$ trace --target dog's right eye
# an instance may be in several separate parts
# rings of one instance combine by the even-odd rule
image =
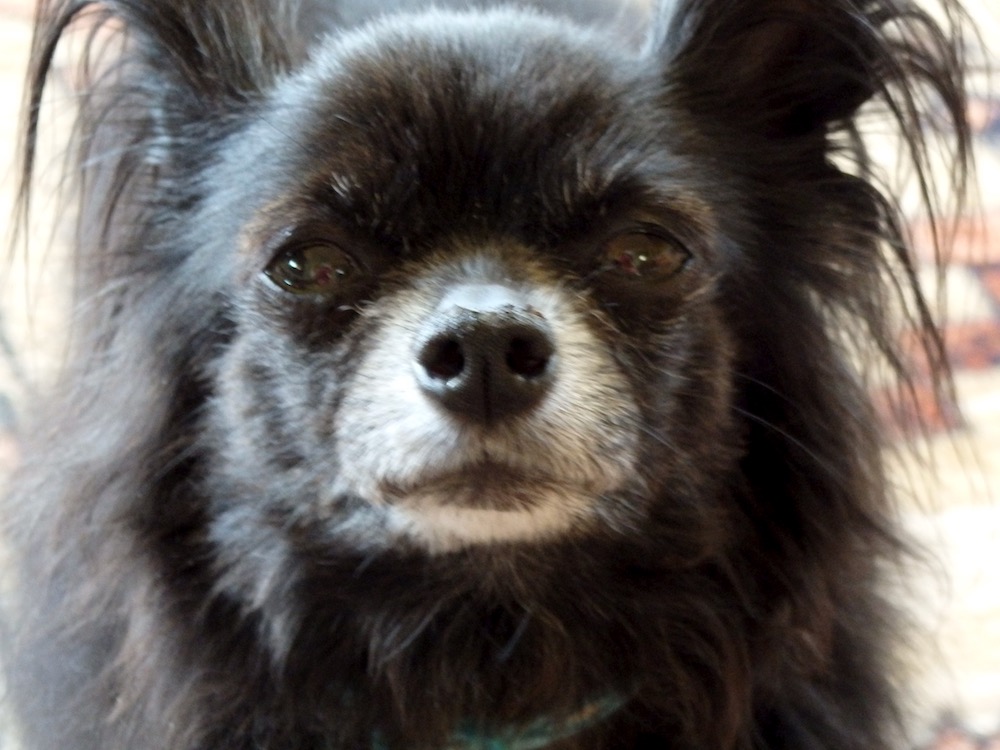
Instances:
[[[294,294],[331,296],[336,294],[353,281],[358,271],[357,265],[349,255],[337,246],[332,244],[315,243],[294,246],[284,249],[275,256],[265,269],[265,275],[279,288]]]
[[[681,271],[690,259],[690,254],[677,242],[661,232],[644,228],[638,231],[632,230],[620,233],[607,240],[601,248],[603,267],[607,270],[613,271],[623,278],[652,282],[668,280]]]

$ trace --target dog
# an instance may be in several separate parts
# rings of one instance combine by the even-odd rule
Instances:
[[[896,662],[900,622],[886,588],[887,571],[907,557],[882,456],[885,433],[873,395],[874,370],[888,371],[902,398],[921,376],[947,394],[948,371],[894,196],[870,159],[863,133],[879,105],[897,129],[932,216],[942,218],[927,160],[942,145],[959,192],[969,160],[963,77],[963,12],[949,0],[933,15],[904,0],[667,0],[645,3],[356,2],[352,0],[44,0],[39,10],[28,88],[21,209],[27,213],[42,109],[60,39],[83,30],[77,117],[66,174],[76,212],[71,356],[57,383],[38,407],[4,511],[11,573],[3,617],[7,695],[25,750],[721,750],[881,750],[900,746],[906,709]],[[915,370],[903,340],[918,341],[925,369]]]

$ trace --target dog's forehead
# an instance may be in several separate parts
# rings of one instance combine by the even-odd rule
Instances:
[[[641,67],[639,55],[616,47],[613,39],[569,22],[518,10],[505,9],[481,13],[447,13],[438,11],[392,17],[330,39],[316,54],[315,64],[304,72],[304,79],[317,78],[331,105],[373,116],[399,113],[391,101],[397,100],[415,107],[444,107],[437,114],[451,116],[461,111],[461,104],[494,106],[503,117],[520,106],[527,117],[531,112],[544,113],[546,101],[556,105],[563,98],[585,93],[592,103],[610,103],[622,93],[634,91],[633,76]],[[317,92],[308,84],[304,93],[307,97]],[[416,110],[424,122],[430,113]],[[315,102],[322,114],[324,101]],[[488,111],[478,110],[476,116],[489,115]]]
[[[402,221],[412,235],[421,224],[530,219],[544,208],[549,216],[587,210],[586,204],[607,192],[612,181],[634,179],[637,171],[648,170],[661,151],[654,147],[661,124],[649,114],[646,73],[633,52],[607,49],[611,41],[567,24],[531,14],[506,11],[478,15],[436,14],[388,21],[331,41],[313,65],[290,83],[281,110],[287,119],[278,128],[291,136],[284,141],[282,164],[297,163],[303,186],[314,196],[339,205],[359,222],[383,226]]]

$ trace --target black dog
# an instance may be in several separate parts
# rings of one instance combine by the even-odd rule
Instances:
[[[58,42],[77,21],[91,28],[78,123],[77,307],[72,365],[43,410],[6,510],[15,569],[7,618],[7,682],[27,750],[596,750],[600,748],[877,750],[896,746],[902,706],[894,691],[893,616],[881,591],[882,574],[900,552],[864,361],[885,362],[902,385],[910,381],[890,310],[904,310],[943,389],[948,377],[892,201],[873,174],[859,133],[862,104],[879,101],[892,115],[933,210],[927,167],[934,127],[951,149],[958,184],[966,161],[960,10],[946,0],[947,31],[905,0],[677,0],[648,8],[568,1],[530,10],[469,2],[429,9],[329,0],[52,0],[42,3],[30,83],[25,201],[34,159],[39,106]]]

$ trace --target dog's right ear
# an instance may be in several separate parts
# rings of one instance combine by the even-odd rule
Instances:
[[[192,97],[203,111],[252,98],[305,51],[295,38],[300,3],[290,0],[241,0],[237,2],[208,2],[197,0],[41,0],[37,12],[32,67],[35,82],[50,71],[55,49],[72,25],[83,23],[92,31],[86,54],[93,56],[97,41],[107,37],[106,30],[120,31],[126,38],[124,57],[131,66],[140,66],[149,86]]]
[[[66,207],[81,217],[75,244],[78,251],[94,256],[87,265],[99,280],[115,272],[108,268],[94,269],[94,258],[107,259],[135,247],[149,248],[158,244],[153,238],[133,236],[140,228],[162,227],[163,236],[170,236],[169,224],[198,204],[201,175],[218,154],[218,143],[242,123],[275,80],[301,61],[317,28],[303,29],[302,2],[319,8],[315,0],[39,0],[26,93],[17,212],[19,226],[27,237],[44,97],[58,103],[60,121],[70,101],[76,108],[71,142],[77,150],[66,163],[68,181],[59,181],[74,189],[63,196],[75,204]],[[46,123],[57,120],[46,104]],[[56,96],[43,96],[52,88]]]
[[[136,51],[142,55],[150,73],[165,79],[174,89],[185,88],[203,106],[222,106],[251,99],[268,87],[276,76],[284,72],[305,52],[297,38],[296,27],[299,3],[277,0],[241,0],[237,2],[206,2],[202,0],[112,0],[111,5],[136,40]]]
[[[251,103],[305,53],[297,0],[246,0],[218,2],[207,0],[41,0],[38,6],[27,91],[23,176],[30,182],[43,92],[53,81],[57,48],[71,37],[85,39],[83,51],[71,46],[75,67],[66,78],[79,92],[78,135],[82,164],[96,157],[106,164],[112,152],[127,149],[134,167],[144,161],[155,162],[158,169],[170,169],[173,160],[191,159],[192,145],[223,135],[232,116]]]

